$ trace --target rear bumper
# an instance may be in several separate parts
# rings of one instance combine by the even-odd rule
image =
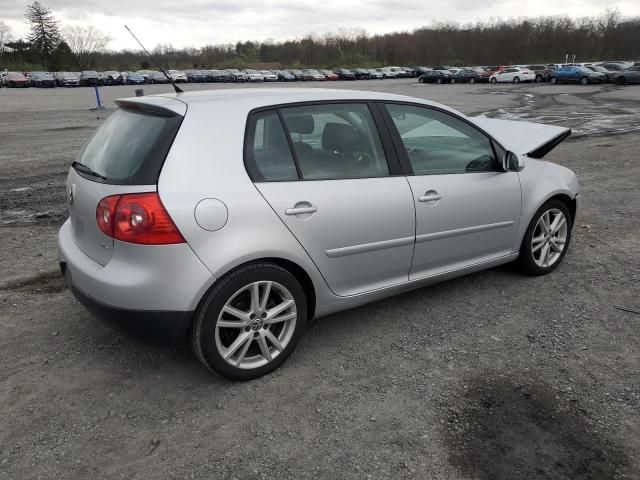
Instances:
[[[139,341],[150,344],[171,347],[180,346],[186,344],[194,311],[181,312],[177,311],[150,311],[123,309],[107,305],[91,297],[74,285],[70,271],[65,263],[61,262],[60,267],[65,278],[65,283],[74,295],[92,315],[113,329]]]
[[[186,244],[155,246],[145,246],[116,242],[113,255],[107,264],[103,266],[95,262],[80,249],[73,238],[71,223],[68,219],[60,229],[58,240],[59,258],[68,285],[78,299],[99,319],[138,338],[158,344],[172,345],[184,343],[193,313],[200,300],[216,279]]]

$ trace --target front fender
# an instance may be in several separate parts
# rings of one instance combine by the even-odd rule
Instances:
[[[550,199],[556,196],[563,195],[574,201],[580,192],[578,180],[574,172],[567,168],[557,164],[541,160],[525,158],[525,168],[518,174],[520,179],[522,194],[522,201],[521,220],[514,251],[519,250],[522,240],[533,217],[539,208]]]

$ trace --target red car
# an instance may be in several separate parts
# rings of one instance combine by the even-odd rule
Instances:
[[[7,87],[29,87],[30,85],[29,81],[25,75],[19,72],[8,72],[7,76],[5,77],[4,82]]]
[[[326,79],[327,80],[331,81],[335,81],[339,79],[338,75],[333,72],[329,70],[320,70],[320,73],[324,75]]]

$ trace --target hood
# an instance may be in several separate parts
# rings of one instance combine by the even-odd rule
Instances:
[[[518,154],[523,154],[533,158],[542,158],[571,134],[571,128],[529,122],[505,120],[480,117],[469,117],[469,120],[491,135],[505,148]]]

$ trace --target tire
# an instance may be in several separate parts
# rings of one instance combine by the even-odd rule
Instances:
[[[456,80],[452,78],[450,81],[451,84],[455,84],[456,82]]]
[[[558,83],[558,79],[555,77],[551,77],[550,82],[550,83],[555,85],[556,84]]]
[[[469,83],[471,84],[475,84],[476,82],[475,78],[471,77],[473,78],[470,78]]]
[[[443,82],[444,81],[440,78],[439,77],[436,81],[437,84],[442,84]]]
[[[582,77],[580,80],[580,84],[583,85],[588,85],[589,83],[589,81],[587,77]]]
[[[542,83],[543,81],[543,76],[541,75],[537,75],[535,78],[535,83]]]
[[[520,78],[516,76],[516,77],[513,78],[513,83],[520,83]]]
[[[626,83],[626,79],[623,77],[618,77],[616,80],[616,84],[619,85],[625,85]]]
[[[539,208],[528,227],[521,245],[518,261],[523,271],[530,275],[544,275],[550,273],[558,267],[566,254],[570,243],[573,219],[565,203],[559,200],[552,199]],[[540,221],[545,215],[550,226],[554,225],[558,215],[563,215],[565,222],[558,225],[556,234],[552,231],[546,235],[544,231],[544,221]],[[565,241],[560,247],[560,240]],[[558,252],[558,248],[562,249]]]
[[[197,310],[191,336],[192,349],[201,362],[214,373],[232,380],[250,380],[267,374],[279,367],[294,350],[305,329],[307,316],[307,302],[303,288],[294,276],[285,269],[270,263],[256,263],[241,267],[221,279],[207,295]],[[292,301],[291,305],[275,315],[275,320],[286,316],[289,320],[272,322],[264,311],[288,304]],[[252,298],[258,298],[256,304],[263,302],[267,290],[267,308],[255,308],[257,315],[252,313]],[[238,313],[233,315],[222,311],[230,306]],[[229,325],[237,323],[238,327],[219,327],[221,321]],[[256,297],[252,293],[258,284]],[[278,343],[278,348],[272,339]]]
[[[495,78],[491,78],[490,81],[490,83],[495,84],[497,83],[497,79]]]

